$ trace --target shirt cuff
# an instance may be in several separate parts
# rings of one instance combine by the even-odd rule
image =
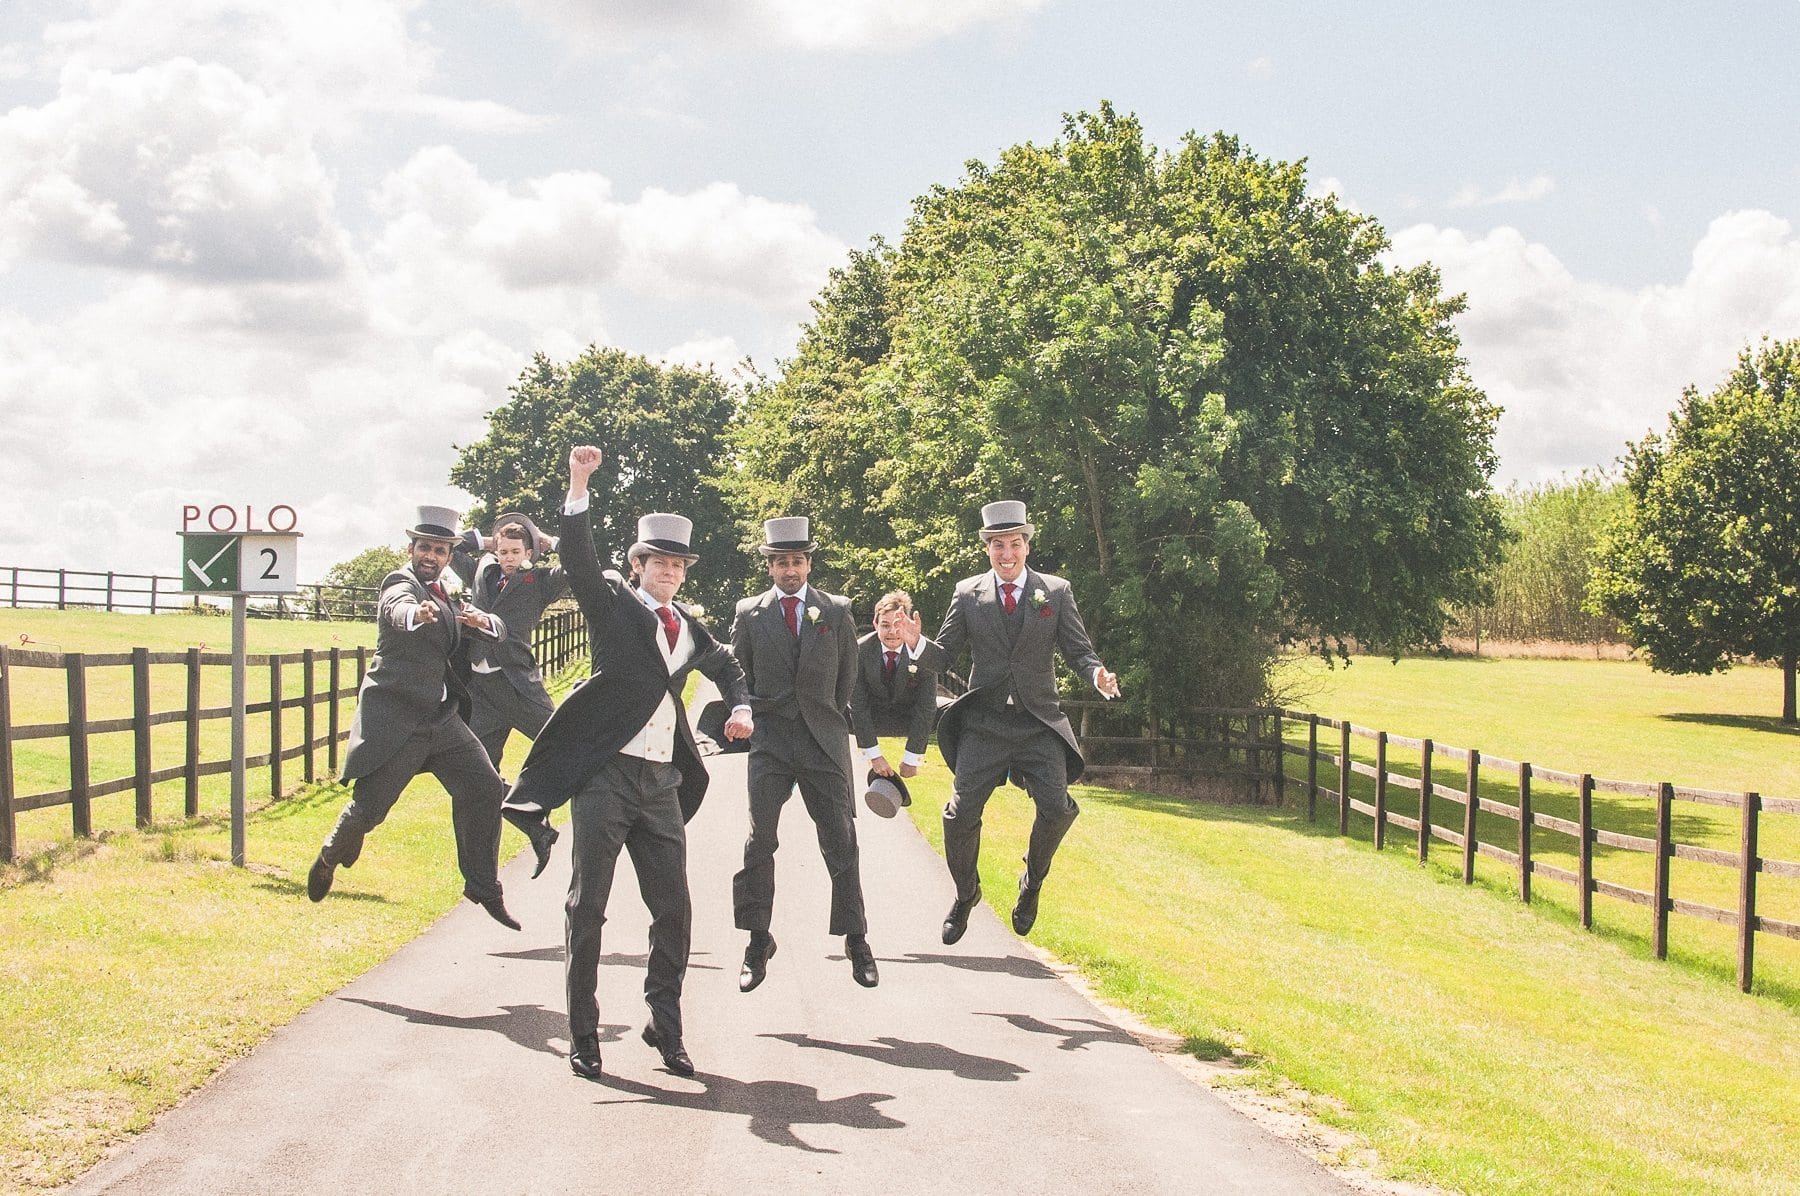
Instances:
[[[741,713],[748,715],[752,713],[752,707],[747,704],[741,704],[732,708],[731,714],[735,716],[736,714]]]
[[[876,759],[882,757],[883,753],[879,745],[875,745],[861,749],[864,759],[871,762]]]
[[[588,493],[584,492],[577,497],[573,495],[567,496],[561,512],[566,515],[578,515],[588,510],[590,497]]]
[[[922,765],[924,759],[922,754],[909,751],[903,753],[902,762],[903,764],[916,767]]]
[[[407,612],[405,630],[409,632],[416,630],[418,623],[419,606],[416,604]]]

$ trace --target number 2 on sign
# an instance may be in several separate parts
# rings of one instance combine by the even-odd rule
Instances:
[[[260,550],[260,555],[266,558],[267,564],[260,578],[264,579],[277,580],[278,576],[275,571],[278,559],[276,551],[270,548],[264,548]]]

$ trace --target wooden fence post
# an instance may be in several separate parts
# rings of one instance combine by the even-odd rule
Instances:
[[[1583,929],[1592,929],[1592,899],[1594,888],[1592,869],[1593,845],[1592,800],[1594,780],[1591,774],[1584,773],[1580,777],[1578,795],[1578,829],[1580,842],[1578,855],[1579,921]]]
[[[1674,785],[1668,781],[1659,785],[1657,804],[1657,823],[1653,893],[1653,956],[1659,961],[1667,958],[1667,927],[1669,911],[1672,807]]]
[[[1309,822],[1315,822],[1318,791],[1318,740],[1319,716],[1314,712],[1308,714],[1308,785],[1307,814]]]
[[[58,610],[66,610],[67,569],[58,569]]]
[[[184,783],[184,813],[189,818],[197,817],[199,812],[200,744],[201,730],[201,688],[202,676],[201,649],[191,646],[186,652],[185,756]]]
[[[1375,809],[1373,839],[1374,848],[1378,851],[1384,849],[1385,837],[1387,785],[1387,746],[1388,732],[1377,731],[1376,745]]]
[[[282,726],[282,663],[279,653],[272,653],[268,656],[270,680],[269,740],[270,744],[270,791],[273,798],[279,799],[283,793]]]
[[[1421,752],[1421,784],[1418,808],[1419,831],[1417,848],[1418,860],[1422,865],[1428,861],[1430,839],[1433,747],[1433,741],[1428,738],[1423,740]]]
[[[1353,774],[1351,766],[1350,746],[1351,736],[1351,722],[1346,718],[1339,721],[1340,737],[1339,770],[1338,830],[1339,835],[1347,835],[1351,778]]]
[[[90,779],[89,746],[87,719],[87,681],[84,654],[77,652],[65,654],[71,791],[71,810],[73,834],[79,838],[91,838]]]
[[[303,650],[303,729],[305,748],[303,756],[303,779],[310,784],[315,780],[315,738],[316,734],[315,693],[315,650],[309,647]]]
[[[157,604],[158,594],[159,576],[153,574],[150,578],[151,583],[150,592],[150,608],[149,613],[154,614],[159,610]]]
[[[359,692],[367,671],[368,663],[368,649],[366,645],[359,645],[356,650],[357,674],[356,685]]]
[[[1466,779],[1467,802],[1465,806],[1463,834],[1464,838],[1462,872],[1463,883],[1467,885],[1473,882],[1478,835],[1480,753],[1471,747],[1467,760]]]
[[[328,669],[329,698],[328,705],[328,734],[327,755],[328,769],[336,776],[339,765],[340,692],[341,685],[340,674],[341,653],[339,648],[334,647],[329,650]]]
[[[1279,808],[1285,808],[1286,778],[1286,750],[1284,721],[1280,708],[1276,708],[1272,717],[1273,729],[1273,742],[1275,754],[1275,775],[1276,803]],[[1257,718],[1260,723],[1260,713]]]
[[[106,575],[105,608],[110,614],[114,609],[114,597],[115,575],[113,571],[109,570]]]
[[[1737,978],[1740,991],[1747,993],[1751,991],[1753,978],[1754,934],[1756,926],[1756,878],[1760,862],[1757,857],[1758,820],[1761,799],[1757,792],[1748,792],[1743,795],[1740,844],[1739,936]]]
[[[9,650],[6,645],[0,643],[0,860],[10,864],[15,861],[16,845],[16,818],[13,805],[15,793],[10,684],[11,680]]]
[[[1518,781],[1519,833],[1518,845],[1519,867],[1519,895],[1522,902],[1529,904],[1531,900],[1532,850],[1532,798],[1531,791],[1532,765],[1526,761],[1519,764]]]
[[[151,728],[150,669],[148,647],[135,647],[132,651],[133,695],[133,721],[135,780],[135,824],[139,830],[149,827],[153,821]]]

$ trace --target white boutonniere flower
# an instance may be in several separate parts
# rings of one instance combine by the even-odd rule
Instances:
[[[816,624],[820,618],[820,610],[816,607],[807,607],[806,614],[809,621]]]
[[[1044,589],[1038,588],[1033,591],[1030,599],[1035,609],[1042,611],[1048,606],[1048,602],[1047,595]]]
[[[907,670],[909,674],[916,674],[918,671],[918,666],[915,664],[909,664]]]

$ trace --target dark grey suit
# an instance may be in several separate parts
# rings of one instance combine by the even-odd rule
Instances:
[[[700,620],[678,603],[674,607],[693,647],[689,656],[672,671],[657,643],[662,624],[617,572],[601,570],[587,512],[561,516],[560,552],[569,582],[586,619],[592,656],[591,676],[568,695],[534,742],[506,804],[534,812],[572,802],[572,873],[566,905],[566,988],[571,1036],[594,1035],[599,1024],[596,991],[605,911],[620,849],[629,852],[651,920],[645,994],[659,1033],[676,1042],[682,1037],[680,1001],[690,945],[691,911],[685,867],[685,823],[699,807],[709,781],[679,698],[688,674],[696,669],[712,679],[733,707],[745,702],[742,673],[728,648],[714,640]],[[673,698],[673,760],[647,761],[621,752]]]
[[[472,701],[469,724],[497,769],[510,734],[514,729],[535,740],[555,709],[532,649],[532,636],[546,608],[569,591],[563,568],[543,566],[517,570],[509,579],[491,553],[478,560],[459,542],[451,564],[467,586],[473,606],[502,617],[506,634],[501,640],[473,639],[468,642],[469,688]]]
[[[796,638],[783,617],[779,589],[775,588],[737,603],[731,649],[746,673],[754,722],[748,771],[750,833],[744,848],[744,864],[732,883],[737,928],[764,933],[770,928],[775,886],[774,859],[781,808],[797,784],[812,821],[832,885],[829,933],[864,934],[866,926],[855,829],[847,710],[855,685],[857,662],[854,624],[848,600],[810,587],[800,612],[800,632]]]
[[[884,650],[877,633],[870,632],[858,641],[858,674],[852,704],[852,722],[859,748],[877,747],[879,736],[906,736],[905,751],[916,755],[925,752],[936,716],[936,674],[913,660],[903,644],[897,651],[896,669],[890,677],[885,667]]]
[[[979,890],[978,861],[982,812],[992,791],[1010,775],[1031,797],[1037,809],[1025,862],[1029,886],[1041,885],[1059,843],[1079,812],[1066,787],[1081,775],[1083,763],[1073,730],[1058,701],[1053,662],[1057,650],[1080,677],[1091,678],[1101,662],[1094,652],[1069,585],[1063,578],[1025,571],[1016,609],[1010,616],[1004,610],[991,571],[959,582],[935,642],[921,644],[920,667],[947,670],[966,647],[972,659],[968,690],[944,708],[938,722],[939,748],[954,774],[953,795],[943,814],[945,857],[961,900],[971,899]]]
[[[378,635],[375,657],[361,686],[340,776],[354,783],[353,796],[320,851],[327,864],[350,866],[359,858],[365,835],[383,821],[410,780],[421,772],[432,772],[450,793],[459,867],[465,882],[465,894],[479,903],[500,895],[497,867],[503,782],[471,731],[457,714],[464,689],[452,661],[468,631],[455,621],[455,608],[431,595],[409,566],[390,573],[384,580],[377,613]],[[406,623],[424,603],[436,608],[437,622],[409,631]]]

